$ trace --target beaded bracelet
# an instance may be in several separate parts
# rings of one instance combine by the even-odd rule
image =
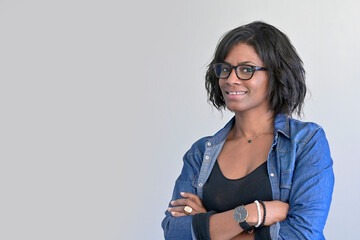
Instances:
[[[264,212],[263,220],[259,227],[259,228],[264,226],[266,218],[266,207],[263,201],[262,200],[258,200],[261,205],[263,206]]]

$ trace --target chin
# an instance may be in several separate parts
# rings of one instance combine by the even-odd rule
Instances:
[[[247,110],[247,108],[245,107],[240,106],[236,106],[229,104],[231,105],[228,105],[226,106],[228,110],[230,110],[232,112],[239,112]]]

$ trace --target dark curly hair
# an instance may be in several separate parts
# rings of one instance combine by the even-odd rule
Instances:
[[[267,69],[269,82],[268,97],[270,100],[270,108],[276,114],[284,114],[290,117],[295,111],[299,117],[301,115],[306,93],[305,76],[305,71],[303,67],[303,63],[297,52],[286,35],[272,25],[260,21],[256,21],[251,23],[235,28],[224,35],[218,44],[213,59],[208,67],[205,79],[205,85],[207,92],[209,101],[219,110],[225,109],[226,105],[219,86],[219,80],[215,75],[212,66],[215,63],[223,62],[232,47],[239,43],[244,43],[254,48]]]

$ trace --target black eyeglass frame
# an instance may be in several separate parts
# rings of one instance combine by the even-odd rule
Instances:
[[[240,64],[236,66],[233,66],[227,63],[214,63],[212,66],[216,77],[217,77],[220,79],[227,79],[230,75],[233,69],[235,70],[235,73],[238,78],[238,79],[243,80],[250,80],[253,76],[256,71],[267,71],[267,68],[263,67],[261,67],[245,64]],[[241,66],[244,67],[249,67],[252,69],[252,73],[250,77],[245,79],[239,77],[237,72],[237,68]],[[216,70],[216,66],[218,65],[221,64],[229,66],[230,70],[228,73],[229,74],[225,77],[221,77],[217,75]]]

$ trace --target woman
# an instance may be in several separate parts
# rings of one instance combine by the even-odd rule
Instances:
[[[301,59],[285,34],[269,24],[261,22],[254,22],[234,29],[227,33],[218,44],[215,54],[206,74],[206,87],[209,99],[216,108],[220,110],[227,108],[235,114],[232,120],[222,129],[212,137],[204,137],[197,141],[183,157],[184,165],[181,173],[176,182],[171,201],[162,225],[166,239],[309,239],[324,239],[323,230],[330,206],[334,182],[333,164],[325,134],[322,128],[315,123],[303,122],[290,118],[294,112],[300,115],[306,93],[305,74]]]

